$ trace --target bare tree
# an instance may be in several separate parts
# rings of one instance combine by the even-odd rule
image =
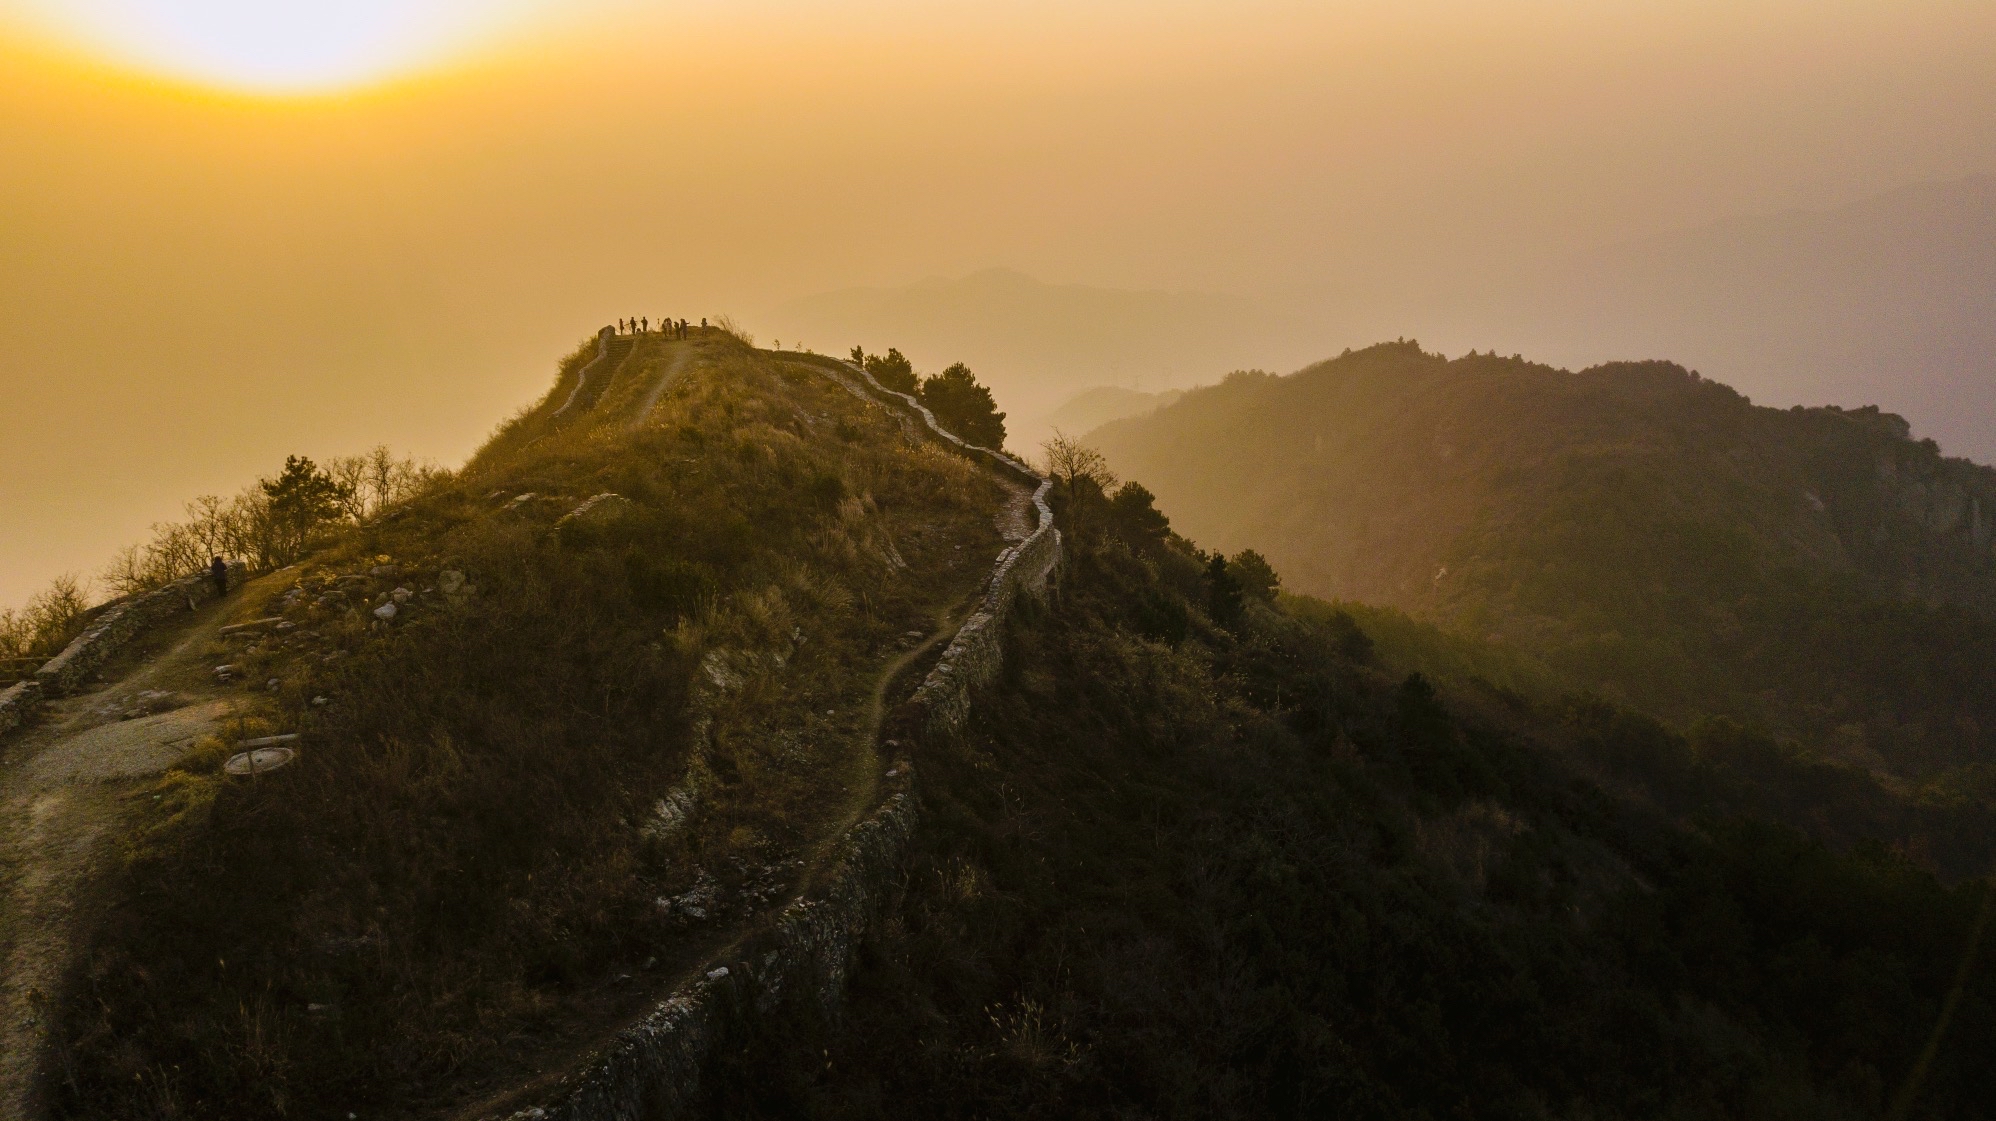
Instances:
[[[47,588],[31,597],[20,610],[0,609],[0,658],[35,658],[52,656],[72,639],[89,609],[88,585],[71,575],[65,575],[54,579]]]
[[[326,473],[334,482],[342,517],[355,522],[364,521],[372,512],[370,505],[370,480],[372,465],[371,456],[342,456],[331,459],[323,466]]]
[[[1071,488],[1078,479],[1091,479],[1101,491],[1106,493],[1114,489],[1118,481],[1101,452],[1080,443],[1056,429],[1053,436],[1042,444],[1045,471],[1053,479]]]

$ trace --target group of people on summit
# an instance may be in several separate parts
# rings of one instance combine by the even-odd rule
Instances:
[[[684,319],[674,320],[668,317],[659,320],[659,331],[669,338],[684,339],[689,337],[690,329],[688,321]],[[651,332],[651,322],[648,317],[637,317],[626,320],[620,318],[617,325],[617,334],[643,334]],[[708,327],[707,321],[703,318],[699,327],[704,330]]]

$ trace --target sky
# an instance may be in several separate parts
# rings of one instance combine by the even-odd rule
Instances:
[[[1294,0],[685,1],[372,0],[276,5],[243,0],[0,0],[0,604],[17,603],[59,572],[85,574],[199,493],[232,493],[295,451],[325,458],[383,443],[450,465],[548,385],[557,356],[618,315],[756,316],[813,292],[1010,267],[1053,282],[1217,292],[1296,308],[1447,282],[1501,285],[1510,266],[1749,213],[1835,206],[1911,183],[1996,172],[1996,4],[1957,2]]]

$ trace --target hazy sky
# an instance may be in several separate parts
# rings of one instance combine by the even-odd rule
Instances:
[[[195,493],[234,490],[296,450],[324,457],[384,442],[452,463],[549,382],[555,356],[618,314],[754,315],[800,293],[1008,265],[1051,280],[1331,300],[1444,272],[1501,276],[1499,265],[1742,213],[1835,204],[1911,182],[1996,171],[1996,4],[1963,2],[1279,2],[813,2],[563,3],[367,0],[279,5],[247,0],[0,0],[0,603],[16,602],[56,572],[87,572]]]

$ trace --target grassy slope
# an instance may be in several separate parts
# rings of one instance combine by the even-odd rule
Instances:
[[[234,655],[252,681],[281,680],[262,703],[270,727],[310,733],[300,763],[252,783],[218,775],[228,744],[210,743],[138,800],[116,904],[67,1005],[66,1113],[79,1116],[415,1115],[506,1083],[588,1039],[794,885],[820,836],[866,795],[874,772],[864,716],[878,674],[979,582],[999,542],[991,523],[999,488],[962,459],[906,441],[897,422],[822,378],[786,371],[723,336],[686,343],[645,342],[628,372],[655,375],[671,347],[694,348],[698,362],[634,431],[627,406],[643,388],[609,384],[598,414],[551,424],[578,359],[543,404],[513,420],[460,476],[395,516],[352,533],[275,583],[267,609],[285,611],[284,584],[306,589],[287,611],[301,629]],[[634,504],[600,525],[554,524],[583,498],[610,490]],[[700,808],[684,828],[660,827],[659,802],[674,789],[695,791]],[[392,627],[372,624],[371,607],[398,584],[418,593]],[[704,923],[653,903],[713,883]],[[475,592],[452,600],[435,589],[443,570],[466,572]],[[337,582],[392,561],[398,576]]]
[[[1447,360],[1406,345],[1376,346],[1283,378],[1242,375],[1147,417],[1113,424],[1091,436],[1120,470],[1146,481],[1183,529],[1230,551],[1251,546],[1268,555],[1297,591],[1396,607],[1461,634],[1511,644],[1563,676],[1677,722],[1720,713],[1810,741],[1813,748],[1913,776],[1988,757],[1996,737],[1996,686],[1980,668],[1996,632],[1996,561],[1986,535],[1996,507],[1996,474],[1907,439],[1874,411],[1757,409],[1729,390],[1662,363],[1616,365],[1575,374],[1489,355]]]
[[[1776,826],[1725,817],[1690,830],[1589,780],[1586,762],[1638,750],[1655,725],[1605,709],[1590,723],[1533,704],[1450,697],[1350,661],[1339,629],[1261,611],[1230,632],[1201,617],[1197,564],[1181,553],[1143,562],[1114,544],[1074,540],[1060,610],[1020,616],[1005,680],[986,697],[974,732],[919,759],[928,823],[904,901],[869,947],[844,1020],[830,1031],[807,1016],[774,1026],[709,1087],[714,1117],[1880,1117],[1929,1037],[1985,891],[1949,888],[1881,849],[1840,857]],[[1996,1038],[1996,981],[1977,971],[1909,1116],[1987,1117],[1996,1087],[1983,1056]]]

